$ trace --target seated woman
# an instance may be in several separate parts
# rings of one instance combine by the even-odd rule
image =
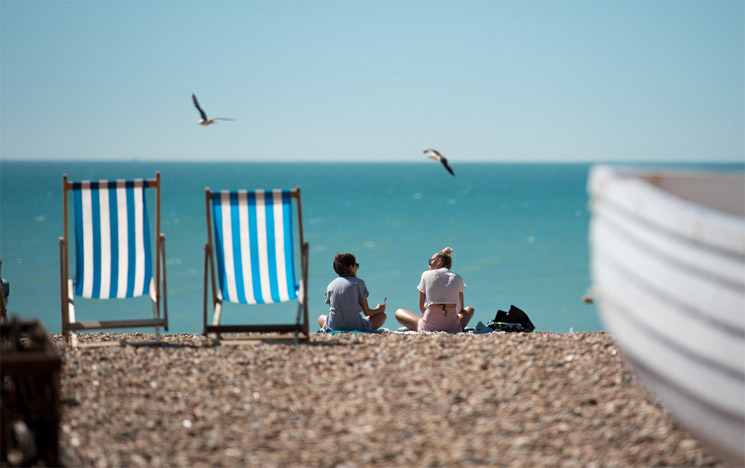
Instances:
[[[397,309],[394,316],[401,324],[414,331],[442,331],[452,333],[462,332],[474,314],[474,307],[463,307],[463,292],[466,287],[461,276],[450,271],[452,264],[452,248],[447,247],[441,251],[434,254],[429,261],[429,269],[422,274],[420,282],[417,288],[420,292],[419,297],[419,307],[422,317],[418,316],[412,312],[404,309]]]
[[[386,316],[384,312],[386,307],[385,303],[378,304],[376,308],[370,310],[367,299],[369,294],[364,281],[356,276],[359,266],[354,255],[347,253],[337,253],[334,259],[333,267],[339,277],[333,280],[327,287],[325,303],[330,305],[329,314],[318,316],[318,323],[321,331],[371,331],[380,328],[386,320]]]

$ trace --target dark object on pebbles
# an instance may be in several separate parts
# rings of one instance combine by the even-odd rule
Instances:
[[[58,440],[60,417],[60,375],[61,359],[39,321],[23,322],[15,318],[9,322],[0,325],[0,462],[4,466],[58,466]]]
[[[496,331],[513,332],[531,332],[536,329],[532,322],[524,311],[513,305],[511,305],[509,311],[498,310],[494,320],[489,321],[488,326]]]

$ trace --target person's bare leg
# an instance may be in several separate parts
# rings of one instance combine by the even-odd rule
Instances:
[[[470,307],[466,307],[458,314],[462,329],[465,329],[467,325],[473,316],[475,312],[475,308],[468,306]]]
[[[370,317],[370,319],[372,330],[375,330],[381,327],[384,323],[387,317],[385,313],[380,313]]]
[[[320,315],[318,318],[318,323],[320,328],[323,328],[327,319],[327,315]]]
[[[395,316],[397,321],[409,329],[417,332],[417,327],[420,317],[410,311],[403,309],[396,309]]]

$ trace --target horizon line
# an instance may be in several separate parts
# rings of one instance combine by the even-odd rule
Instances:
[[[282,159],[278,160],[262,159],[251,160],[229,159],[159,159],[141,158],[119,159],[42,159],[0,158],[0,162],[52,163],[56,162],[75,163],[176,163],[182,164],[187,163],[262,163],[293,164],[302,163],[311,164],[315,163],[330,164],[355,164],[359,163],[368,164],[372,163],[383,164],[432,164],[425,158],[421,160],[375,159],[343,160],[335,159]],[[529,159],[525,160],[517,159],[490,160],[470,159],[456,160],[457,164],[537,164],[683,164],[687,163],[704,164],[745,164],[745,158],[741,160],[717,159],[710,160],[698,159],[652,159],[641,158],[637,159],[579,159],[575,160],[569,159]]]

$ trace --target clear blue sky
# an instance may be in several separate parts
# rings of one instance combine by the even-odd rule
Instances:
[[[421,161],[423,147],[434,147],[456,161],[745,161],[745,1],[359,2],[272,2],[0,1],[0,155],[3,159],[188,160],[374,160]],[[201,128],[189,95],[194,91],[209,115],[238,119]]]

